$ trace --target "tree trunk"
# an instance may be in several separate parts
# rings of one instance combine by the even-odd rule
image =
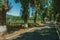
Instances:
[[[35,14],[34,19],[34,23],[36,23],[37,17],[37,7],[38,9],[37,5],[37,1],[36,0],[34,1],[35,9]]]
[[[37,17],[37,10],[35,13],[34,19],[34,23],[36,23]]]
[[[6,16],[7,4],[7,0],[4,0],[4,5],[2,7],[2,12],[0,14],[1,14],[0,19],[1,17],[0,22],[0,33],[1,31],[0,37],[1,35],[4,36],[3,33],[4,35],[7,31],[6,24]]]
[[[24,8],[24,27],[27,28],[28,28],[28,7],[26,5]]]

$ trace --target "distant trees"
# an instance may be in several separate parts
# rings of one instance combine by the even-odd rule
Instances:
[[[37,17],[37,15],[39,15],[42,21],[43,19],[44,21],[44,17],[48,15],[47,14],[48,7],[47,8],[43,8],[47,5],[48,6],[49,4],[48,5],[48,0],[25,0],[27,1],[23,0],[15,0],[16,3],[20,2],[22,5],[23,12],[22,13],[22,19],[25,21],[23,22],[27,24],[28,22],[29,14],[28,10],[29,6],[30,3],[30,5],[34,10],[35,11],[34,16],[34,23],[36,23]],[[38,12],[39,12],[39,13],[38,14]]]
[[[56,18],[56,14],[59,13],[59,3],[58,5],[59,1],[58,3],[59,0],[58,1],[54,0],[25,0],[27,1],[23,0],[15,0],[16,3],[19,2],[22,4],[22,10],[23,8],[22,15],[22,19],[23,19],[25,24],[29,23],[28,22],[29,14],[28,8],[29,10],[29,3],[30,5],[34,10],[33,13],[35,10],[34,17],[34,22],[35,24],[38,17],[39,17],[41,21],[44,21],[44,18],[47,17],[48,17],[48,19],[49,21],[54,20],[55,22]],[[56,9],[55,10],[55,8],[56,8]]]

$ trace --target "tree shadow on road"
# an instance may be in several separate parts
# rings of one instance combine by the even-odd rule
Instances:
[[[20,37],[17,37],[17,39],[14,40],[59,40],[59,37],[58,36],[57,33],[55,33],[55,31],[52,31],[52,29],[50,31],[47,31],[45,30],[45,31],[44,30],[36,30],[32,32],[31,30],[30,32],[26,32],[26,33],[19,35]],[[51,31],[52,31],[52,32]]]

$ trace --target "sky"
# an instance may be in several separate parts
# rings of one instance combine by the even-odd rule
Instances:
[[[13,7],[7,12],[8,15],[19,16],[20,16],[20,12],[22,11],[20,11],[21,7],[21,4],[19,3],[15,3],[15,1],[13,0],[9,0],[9,4],[10,2]],[[29,12],[31,17],[32,12],[32,8],[29,8],[30,11]]]
[[[20,14],[19,15],[20,11],[21,5],[20,3],[15,3],[14,0],[9,0],[9,4],[10,2],[13,7],[10,9],[11,10],[7,12],[8,15],[19,16]]]
[[[15,3],[15,1],[13,0],[9,0],[9,4],[10,2],[13,7],[7,12],[8,15],[19,16],[20,16],[20,12],[22,11],[20,11],[21,7],[21,4],[19,3]],[[32,12],[32,8],[30,6],[29,11],[31,17]],[[46,5],[45,7],[47,7]]]

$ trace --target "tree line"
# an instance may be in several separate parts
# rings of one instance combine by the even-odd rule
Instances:
[[[23,9],[21,17],[23,21],[24,19],[24,23],[26,23],[23,25],[28,25],[29,12],[28,10],[29,8],[29,4],[31,6],[33,10],[34,20],[34,24],[36,24],[37,18],[40,18],[40,21],[44,22],[44,18],[47,17],[49,22],[50,21],[52,20],[55,21],[59,18],[56,17],[60,17],[60,7],[59,9],[60,5],[59,2],[60,4],[60,0],[14,0],[17,4],[18,2],[21,3],[22,7],[21,8]],[[6,12],[10,10],[12,7],[9,3],[9,1],[8,0],[4,0],[4,3],[2,3],[2,0],[0,0],[0,5],[1,3],[0,8],[0,13],[2,17],[1,19],[0,17],[0,21],[2,24],[6,24]],[[59,19],[58,21],[60,21]],[[2,20],[2,21],[1,22],[1,20]]]

